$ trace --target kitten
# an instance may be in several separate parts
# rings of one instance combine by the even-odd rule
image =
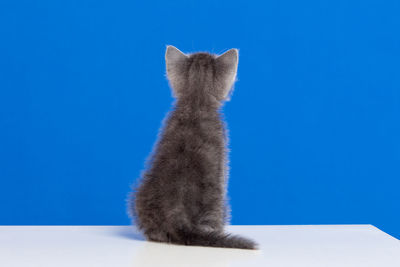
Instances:
[[[168,46],[165,54],[167,74],[173,93],[177,100],[173,109],[164,121],[164,126],[149,162],[148,169],[142,174],[142,182],[132,195],[130,202],[130,211],[132,216],[136,218],[138,227],[150,241],[166,242],[176,244],[232,248],[255,249],[257,245],[253,241],[242,237],[232,235],[224,233],[224,224],[229,220],[229,210],[226,198],[227,172],[227,151],[226,147],[227,139],[220,111],[221,106],[228,97],[236,77],[238,61],[238,53],[237,49],[232,49],[220,56],[213,55],[206,53],[198,53],[186,55],[173,46]]]

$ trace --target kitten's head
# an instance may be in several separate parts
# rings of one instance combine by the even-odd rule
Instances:
[[[167,75],[169,80],[175,97],[179,98],[190,97],[207,97],[215,99],[220,102],[228,99],[230,94],[231,89],[235,81],[238,62],[238,49],[232,49],[219,56],[206,53],[197,53],[186,55],[173,46],[168,46],[165,55],[166,61]]]

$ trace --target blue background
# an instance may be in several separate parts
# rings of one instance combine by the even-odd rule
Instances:
[[[231,139],[231,178],[229,187],[233,212],[232,224],[373,224],[399,238],[400,234],[399,192],[400,160],[400,2],[371,0],[297,1],[127,1],[7,1],[1,0],[0,8],[0,224],[129,224],[125,211],[125,200],[131,184],[138,177],[155,140],[160,123],[173,102],[165,75],[164,53],[166,44],[173,44],[184,52],[205,51],[220,53],[232,47],[240,48],[238,79],[232,99],[225,108]]]

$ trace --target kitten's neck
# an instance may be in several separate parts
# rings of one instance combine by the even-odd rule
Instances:
[[[221,109],[221,104],[214,96],[208,95],[201,94],[197,95],[190,95],[178,98],[177,102],[176,103],[176,108],[179,109],[184,110],[187,112],[199,112],[197,111],[214,113],[217,112],[218,114],[220,107]]]
[[[187,125],[187,126],[194,125],[201,125],[196,131],[200,132],[204,130],[204,131],[209,132],[213,132],[217,134],[223,132],[223,123],[221,111],[221,104],[215,100],[214,102],[207,102],[197,101],[193,98],[189,100],[182,99],[178,99],[171,114],[170,120],[174,122],[173,125]],[[175,128],[172,129],[176,130]]]

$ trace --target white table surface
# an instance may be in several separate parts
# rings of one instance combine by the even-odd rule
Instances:
[[[313,226],[227,226],[230,232],[244,235],[255,239],[260,245],[260,249],[256,251],[233,249],[178,246],[144,241],[132,226],[0,226],[0,267],[27,267],[34,266],[43,267],[82,266],[89,267],[93,266],[97,267],[110,266],[116,267],[159,266],[194,266],[211,267],[215,266],[282,267],[312,267],[316,266],[321,267],[339,266],[364,267],[374,266],[379,267],[400,267],[400,241],[370,225],[325,225]]]

